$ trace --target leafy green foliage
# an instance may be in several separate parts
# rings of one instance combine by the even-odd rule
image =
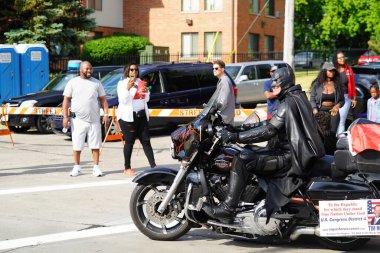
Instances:
[[[379,37],[377,40],[375,35],[380,34],[380,0],[367,0],[363,1],[353,0],[295,0],[295,27],[296,49],[344,48],[364,48],[368,46],[373,47],[376,43],[379,47]]]
[[[0,14],[8,15],[5,18],[11,21],[9,25],[0,30],[4,32],[6,43],[45,43],[51,54],[61,55],[65,56],[70,55],[74,55],[79,53],[79,45],[83,43],[88,35],[89,31],[95,27],[95,23],[93,19],[87,18],[93,11],[82,6],[81,1],[75,0],[16,0],[6,1],[2,0],[6,10]]]
[[[110,62],[113,57],[116,56],[133,54],[137,54],[139,50],[145,49],[145,46],[150,44],[148,39],[142,36],[136,35],[121,35],[116,35],[88,41],[84,44],[83,49],[83,59],[89,60],[91,62],[96,65],[99,61],[103,64]]]

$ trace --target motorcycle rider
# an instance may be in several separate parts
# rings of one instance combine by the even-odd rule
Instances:
[[[228,194],[225,200],[215,207],[205,203],[203,208],[206,213],[220,221],[229,223],[233,221],[234,211],[245,188],[248,170],[265,180],[264,189],[266,193],[266,201],[265,205],[268,220],[272,212],[285,205],[288,201],[288,197],[303,183],[303,179],[309,174],[308,165],[325,154],[322,141],[318,133],[317,124],[312,114],[312,108],[300,85],[295,85],[295,77],[292,68],[288,65],[278,69],[272,75],[272,84],[273,92],[278,98],[280,102],[273,110],[271,119],[263,122],[259,125],[240,132],[232,132],[226,129],[221,132],[221,138],[223,142],[236,142],[248,144],[266,141],[277,138],[274,145],[266,148],[252,147],[252,151],[243,152],[233,158]]]

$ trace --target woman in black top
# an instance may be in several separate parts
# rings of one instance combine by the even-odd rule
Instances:
[[[323,65],[322,69],[312,84],[310,98],[310,102],[313,109],[313,113],[317,121],[323,135],[325,144],[326,153],[331,155],[335,151],[336,141],[336,134],[340,119],[339,110],[344,104],[344,95],[339,75],[333,64],[328,62]]]

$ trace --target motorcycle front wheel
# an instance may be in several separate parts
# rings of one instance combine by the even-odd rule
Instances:
[[[175,240],[188,232],[191,228],[188,221],[185,216],[183,205],[184,205],[185,197],[184,192],[175,194],[162,215],[157,210],[159,206],[166,194],[170,186],[162,185],[137,185],[132,193],[130,201],[130,211],[132,219],[138,230],[151,239],[165,241]]]
[[[319,237],[318,239],[319,243],[327,248],[334,250],[344,251],[348,251],[356,249],[361,247],[365,245],[370,239],[366,238],[360,238],[340,237]]]

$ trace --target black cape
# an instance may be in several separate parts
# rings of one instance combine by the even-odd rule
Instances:
[[[269,218],[272,212],[287,204],[291,196],[301,185],[310,173],[310,163],[325,155],[324,145],[318,133],[317,124],[312,114],[312,109],[305,93],[298,84],[289,88],[286,92],[280,99],[280,103],[277,107],[285,106],[285,129],[291,155],[291,168],[284,172],[273,175],[267,182],[268,186],[266,202],[267,217]]]

